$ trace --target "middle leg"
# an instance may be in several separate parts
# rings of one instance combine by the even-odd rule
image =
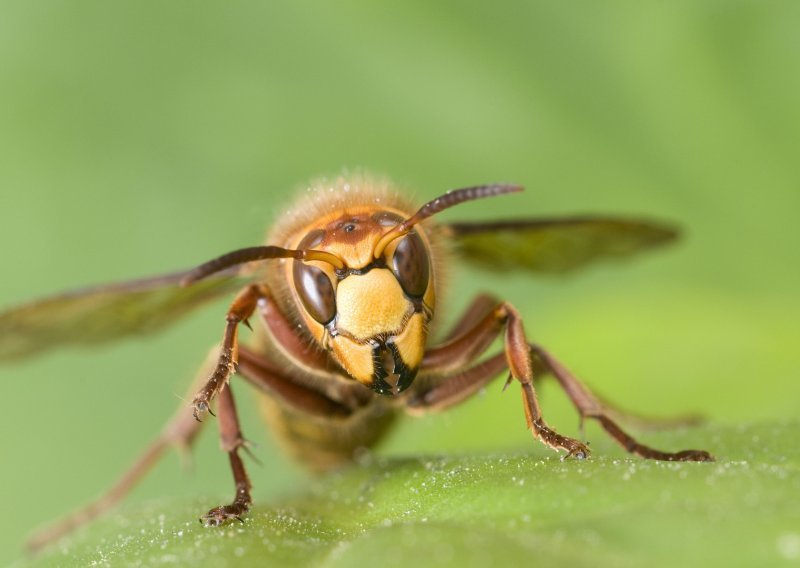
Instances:
[[[700,450],[684,450],[676,452],[666,452],[649,447],[639,442],[620,427],[613,418],[613,411],[609,411],[598,398],[557,360],[549,353],[540,346],[532,344],[530,348],[535,358],[545,370],[555,377],[580,414],[581,418],[595,419],[612,438],[629,452],[640,456],[644,458],[667,461],[714,461],[713,457],[706,451]]]
[[[235,486],[235,495],[232,503],[213,508],[200,518],[200,522],[205,526],[218,526],[230,520],[237,520],[242,521],[242,516],[248,512],[252,503],[251,490],[251,484],[240,455],[239,450],[245,447],[246,442],[241,432],[238,416],[230,385],[226,384],[220,391],[217,397],[217,410],[222,448],[228,455],[233,475]]]

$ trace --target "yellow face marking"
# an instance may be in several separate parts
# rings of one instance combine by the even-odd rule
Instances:
[[[417,369],[421,363],[424,353],[424,349],[427,336],[423,316],[420,312],[410,318],[404,330],[398,335],[394,339],[393,343],[397,348],[404,364],[410,369]]]
[[[339,282],[336,295],[338,316],[337,327],[340,331],[345,332],[357,339],[366,340],[384,334],[400,330],[413,306],[405,296],[398,281],[388,269],[373,269],[362,275],[353,274]]]
[[[367,386],[372,386],[374,370],[373,359],[373,347],[370,343],[361,344],[357,343],[346,337],[339,335],[331,341],[331,347],[336,358],[348,374],[360,382]]]

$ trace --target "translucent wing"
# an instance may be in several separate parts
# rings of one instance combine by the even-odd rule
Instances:
[[[0,313],[0,362],[14,360],[41,353],[57,347],[71,345],[91,345],[112,341],[128,335],[149,333],[167,326],[204,302],[242,287],[250,280],[231,272],[214,276],[184,288],[179,284],[189,271],[138,280],[76,290],[36,301]]]
[[[461,256],[471,262],[496,271],[523,269],[544,273],[565,273],[598,260],[621,258],[671,242],[678,236],[674,228],[658,223],[634,219],[593,217],[588,216],[553,219],[535,219],[472,223],[454,223],[446,226],[445,230],[450,237]]]

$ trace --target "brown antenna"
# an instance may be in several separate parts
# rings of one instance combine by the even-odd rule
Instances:
[[[519,185],[507,184],[491,184],[487,185],[476,186],[449,191],[441,196],[425,204],[411,217],[391,229],[381,237],[375,248],[374,255],[375,259],[381,257],[386,247],[392,241],[406,234],[418,223],[446,209],[468,201],[522,191],[523,187]]]
[[[181,281],[181,285],[185,287],[209,276],[231,267],[249,262],[281,258],[291,258],[304,261],[313,260],[326,262],[338,269],[342,269],[346,266],[338,256],[324,251],[314,250],[296,250],[273,246],[256,246],[233,251],[206,262],[191,270]]]

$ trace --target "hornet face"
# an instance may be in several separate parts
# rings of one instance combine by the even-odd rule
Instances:
[[[421,363],[427,339],[427,326],[433,314],[435,300],[429,243],[419,228],[394,236],[393,231],[406,217],[399,211],[362,207],[305,229],[295,248],[329,253],[342,260],[342,269],[323,261],[292,261],[293,295],[301,307],[300,311],[313,336],[336,360],[350,376],[380,394],[397,395],[411,385]]]

